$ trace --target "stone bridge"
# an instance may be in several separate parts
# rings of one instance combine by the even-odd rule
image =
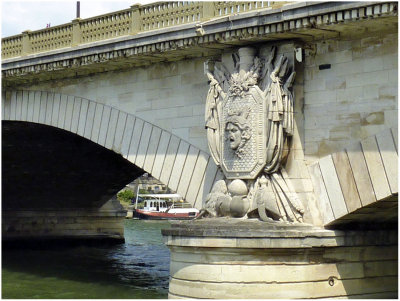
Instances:
[[[59,128],[89,140],[103,147],[120,155],[132,164],[163,182],[170,188],[177,192],[193,205],[200,209],[204,193],[208,193],[217,174],[216,165],[210,161],[210,155],[175,135],[159,127],[140,118],[104,104],[82,98],[50,92],[38,91],[28,91],[24,90],[5,93],[2,121],[19,121],[44,125]]]
[[[199,209],[214,180],[221,176],[209,154],[204,126],[204,105],[208,87],[203,65],[206,60],[220,60],[232,71],[229,61],[239,46],[279,45],[279,51],[289,57],[297,73],[293,88],[295,99],[295,131],[286,168],[289,177],[306,210],[305,222],[320,226],[346,224],[357,222],[397,222],[397,2],[322,2],[274,3],[269,7],[261,2],[226,3],[214,2],[185,3],[173,2],[141,6],[84,20],[76,19],[71,23],[3,39],[2,48],[3,95],[2,100],[3,140],[15,130],[26,130],[41,125],[69,132],[119,155],[134,168],[126,171],[123,181],[147,171],[184,197]],[[107,198],[125,184],[117,181],[111,189],[102,191]],[[16,145],[19,141],[11,141],[9,145]],[[15,126],[22,121],[24,126]]]

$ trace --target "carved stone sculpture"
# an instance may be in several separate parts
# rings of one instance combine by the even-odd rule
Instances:
[[[293,118],[293,98],[291,90],[295,74],[288,65],[288,59],[283,54],[275,60],[276,48],[272,47],[267,57],[263,58],[256,55],[257,49],[249,47],[239,48],[237,54],[232,55],[235,70],[231,74],[221,62],[206,62],[206,72],[210,85],[207,97],[205,119],[209,149],[214,161],[224,174],[225,178],[214,183],[211,193],[207,195],[204,208],[208,215],[214,217],[222,216],[243,217],[257,214],[264,221],[276,220],[280,221],[301,222],[304,210],[298,197],[292,190],[290,181],[282,164],[288,155],[288,140],[293,134],[294,123]]]

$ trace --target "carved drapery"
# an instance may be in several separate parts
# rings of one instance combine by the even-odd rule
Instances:
[[[205,201],[205,214],[212,216],[230,216],[239,217],[255,215],[252,204],[256,204],[258,215],[263,221],[274,220],[296,222],[301,222],[304,210],[300,201],[293,189],[286,172],[282,164],[289,152],[288,141],[293,134],[294,126],[292,85],[296,74],[289,65],[288,59],[283,55],[276,59],[276,48],[272,46],[266,59],[256,55],[257,49],[244,46],[232,55],[235,70],[231,75],[225,66],[218,62],[207,62],[206,71],[210,86],[207,97],[205,119],[209,149],[215,162],[223,172],[225,178],[216,182],[211,192]]]

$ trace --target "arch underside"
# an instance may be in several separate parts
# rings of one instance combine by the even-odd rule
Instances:
[[[61,210],[98,209],[131,181],[145,172],[119,155],[79,136],[57,128],[28,122],[8,121],[2,121],[2,211],[13,210]]]
[[[42,91],[7,91],[3,92],[2,111],[2,120],[13,121],[23,121],[50,126],[70,132],[105,148],[121,156],[139,169],[150,174],[186,199],[190,203],[196,207],[201,209],[203,197],[211,190],[211,186],[215,179],[222,176],[208,154],[176,136],[158,127],[135,116],[95,101],[74,96]]]

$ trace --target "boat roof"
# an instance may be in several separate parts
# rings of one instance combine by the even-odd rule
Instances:
[[[164,198],[181,198],[181,195],[177,194],[140,194],[138,196],[143,197],[147,197]]]

